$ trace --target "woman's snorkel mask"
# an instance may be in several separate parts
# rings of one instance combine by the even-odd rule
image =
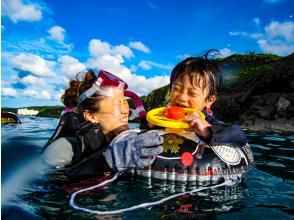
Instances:
[[[127,91],[128,86],[123,80],[116,76],[108,72],[102,70],[100,71],[99,71],[97,79],[89,89],[84,92],[78,97],[77,104],[79,106],[86,99],[93,96],[94,94],[98,94],[102,96],[113,96],[113,88],[118,88],[124,91],[124,95],[132,99],[133,100],[136,107],[136,109],[130,109],[131,114],[128,119],[132,120],[138,117],[142,118],[145,117],[146,113],[141,100],[136,94],[130,91]]]
[[[108,72],[102,70],[100,71],[99,71],[97,79],[89,89],[84,92],[78,97],[77,103],[78,107],[86,98],[92,97],[94,94],[98,94],[102,96],[113,96],[113,93],[112,88],[118,88],[124,90],[128,89],[128,85],[122,80],[118,77]]]

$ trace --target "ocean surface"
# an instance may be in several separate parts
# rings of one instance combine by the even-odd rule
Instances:
[[[252,148],[255,159],[255,167],[248,171],[239,184],[231,186],[225,186],[215,189],[207,189],[194,194],[181,196],[155,206],[108,216],[98,216],[73,209],[69,204],[70,195],[76,190],[97,184],[105,178],[100,177],[72,182],[66,180],[62,174],[50,175],[44,171],[43,167],[39,160],[39,154],[42,148],[55,129],[59,119],[35,117],[21,117],[22,124],[10,124],[1,126],[1,189],[2,219],[192,219],[289,219],[294,219],[294,134],[247,132],[248,141]],[[142,203],[156,201],[171,195],[193,189],[197,187],[184,184],[152,181],[131,176],[121,176],[115,181],[108,185],[95,190],[83,193],[78,199],[78,203],[84,207],[99,210],[112,210],[125,208]],[[133,127],[138,126],[133,123]]]

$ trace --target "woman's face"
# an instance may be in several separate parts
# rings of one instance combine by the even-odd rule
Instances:
[[[105,135],[109,134],[118,133],[128,129],[128,125],[129,107],[127,100],[125,98],[123,91],[120,89],[113,89],[112,94],[112,96],[106,97],[100,102],[100,111],[93,114],[93,118],[94,117],[96,122],[100,124],[102,131]]]

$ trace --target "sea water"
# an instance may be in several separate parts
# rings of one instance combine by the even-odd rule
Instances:
[[[294,219],[294,134],[247,132],[248,141],[252,148],[255,159],[255,167],[249,170],[238,185],[221,187],[217,189],[204,190],[193,195],[185,195],[156,206],[110,216],[103,216],[107,219],[202,219],[210,218],[217,219]],[[102,176],[73,182],[66,180],[62,174],[53,176],[43,172],[39,157],[42,148],[55,129],[59,119],[36,117],[21,117],[22,124],[9,124],[1,126],[1,187],[2,219],[99,219],[103,217],[75,210],[69,206],[70,195],[76,190],[97,184],[105,179]],[[91,191],[82,194],[76,201],[81,206],[95,210],[105,211],[125,208],[146,202],[153,202],[174,194],[200,187],[182,183],[175,183],[149,180],[132,176],[120,176],[117,180],[107,186]],[[134,123],[131,127],[137,127]]]

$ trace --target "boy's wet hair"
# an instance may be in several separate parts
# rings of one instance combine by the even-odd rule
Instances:
[[[182,77],[186,74],[190,76],[191,83],[194,87],[195,83],[198,87],[202,78],[203,82],[202,89],[208,87],[208,92],[207,99],[213,95],[217,96],[220,92],[222,78],[220,69],[214,57],[220,53],[215,50],[210,50],[202,56],[198,57],[189,57],[177,64],[172,71],[170,78],[170,91],[173,85],[178,78]]]

